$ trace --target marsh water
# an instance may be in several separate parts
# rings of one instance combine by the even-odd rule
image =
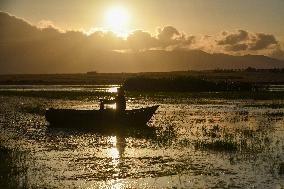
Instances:
[[[1,180],[3,186],[23,188],[151,188],[284,188],[283,166],[284,162],[284,100],[258,100],[242,99],[228,100],[224,99],[188,98],[184,95],[172,94],[154,94],[132,95],[128,93],[127,109],[131,109],[156,105],[161,105],[148,124],[154,128],[153,133],[123,134],[105,134],[88,131],[48,128],[44,115],[45,108],[99,109],[98,99],[104,97],[99,95],[92,97],[79,99],[49,98],[21,96],[0,96],[0,134],[2,175]],[[91,91],[102,90],[108,92],[113,92],[113,86],[77,86],[73,87],[59,86],[54,87],[38,86],[28,86],[24,88],[17,86],[11,86],[0,90],[66,91],[73,90],[79,93],[85,90]]]

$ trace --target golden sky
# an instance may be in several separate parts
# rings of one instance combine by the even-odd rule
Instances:
[[[0,10],[26,19],[31,22],[36,24],[44,20],[49,20],[57,26],[63,29],[83,29],[87,32],[93,28],[108,28],[105,16],[109,10],[115,7],[122,7],[130,18],[124,29],[128,31],[132,30],[141,29],[154,33],[156,28],[167,25],[173,26],[186,33],[195,34],[211,34],[222,31],[227,30],[243,29],[255,32],[271,33],[282,38],[284,35],[284,0],[174,0],[125,0],[121,1],[115,0],[51,0],[46,1],[42,0],[0,0]]]
[[[125,0],[121,1],[115,0],[50,0],[46,1],[40,0],[0,0],[0,62],[1,72],[6,73],[48,73],[83,72],[93,70],[105,72],[171,71],[175,70],[230,68],[244,68],[249,66],[259,68],[266,68],[283,67],[283,63],[277,60],[284,60],[284,0]],[[251,57],[246,55],[260,55],[262,56]],[[272,60],[267,57],[276,58]]]

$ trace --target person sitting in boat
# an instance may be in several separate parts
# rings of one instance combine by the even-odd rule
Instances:
[[[117,89],[117,95],[115,99],[116,106],[116,110],[120,111],[124,111],[126,108],[126,101],[124,89],[121,87]]]
[[[100,100],[100,110],[103,110],[104,109],[104,105],[107,104],[114,104],[115,102],[116,106],[116,110],[119,111],[124,111],[126,108],[126,101],[124,89],[122,87],[117,89],[117,95],[114,100]]]

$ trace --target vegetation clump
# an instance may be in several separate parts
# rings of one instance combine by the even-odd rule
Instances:
[[[127,90],[134,91],[162,91],[169,92],[167,91],[182,92],[211,92],[232,91],[253,91],[257,88],[251,83],[244,82],[214,81],[210,81],[205,79],[194,77],[184,77],[162,78],[155,78],[139,76],[139,77],[128,78],[125,82],[124,85]]]
[[[284,162],[282,162],[281,164],[280,162],[279,169],[279,173],[280,175],[284,175]]]
[[[25,163],[26,154],[24,152],[16,150],[12,150],[6,147],[2,146],[2,144],[0,144],[0,186],[4,188],[28,188],[27,186],[28,184],[26,178],[27,171],[28,167]]]
[[[216,140],[214,141],[200,141],[196,143],[195,144],[195,148],[202,149],[207,149],[217,151],[226,151],[231,152],[236,151],[238,150],[238,146],[236,142],[223,140]]]
[[[45,115],[46,108],[42,106],[38,105],[34,105],[36,106],[24,106],[20,108],[20,111],[25,113],[36,114],[41,115]]]

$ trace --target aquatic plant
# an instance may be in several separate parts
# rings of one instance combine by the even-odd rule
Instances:
[[[156,138],[153,140],[156,142],[161,146],[170,146],[175,138],[176,137],[175,132],[172,126],[167,126],[163,128],[158,128],[156,131]]]
[[[187,91],[194,92],[207,92],[228,91],[255,91],[256,87],[252,83],[244,82],[240,82],[218,81],[210,81],[210,80],[197,77],[180,77],[160,78],[146,77],[141,76],[137,77],[129,78],[125,81],[124,85],[127,90],[134,91],[164,91],[187,92]]]
[[[25,161],[26,155],[25,153],[15,149],[12,150],[2,145],[0,145],[0,187],[7,188],[28,188],[27,178],[27,173],[26,173],[28,168],[26,164],[25,166]]]
[[[236,142],[228,140],[214,140],[212,141],[198,141],[195,143],[194,144],[195,148],[200,149],[205,149],[219,151],[229,151],[227,152],[237,151],[238,149],[238,144]]]
[[[45,115],[46,107],[45,107],[41,105],[37,104],[37,105],[28,106],[24,106],[20,107],[20,111],[26,113],[36,114],[41,115]]]
[[[240,128],[232,128],[230,129],[225,127],[221,127],[218,125],[214,125],[211,127],[206,127],[204,126],[200,128],[199,136],[197,136],[197,140],[193,143],[195,148],[200,149],[205,149],[219,151],[233,151],[248,152],[257,153],[261,152],[266,149],[266,147],[270,141],[265,134],[266,130],[259,130],[257,131],[246,128],[238,129]],[[268,129],[270,128],[265,128]]]
[[[284,175],[284,162],[282,162],[281,164],[280,162],[279,169],[279,173],[280,175]]]
[[[284,104],[278,103],[274,103],[272,104],[251,104],[245,105],[242,107],[247,107],[262,108],[270,108],[275,109],[284,108]]]

